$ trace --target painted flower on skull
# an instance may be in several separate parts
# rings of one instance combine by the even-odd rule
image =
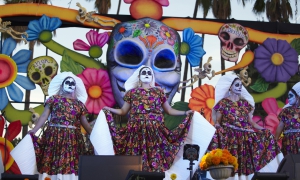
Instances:
[[[112,107],[115,103],[115,100],[113,95],[112,92],[111,84],[110,83],[108,74],[106,70],[100,69],[86,68],[81,74],[77,75],[80,79],[81,78],[84,84],[88,94],[88,98],[85,104],[87,108],[89,113],[98,114],[103,107],[106,106]]]
[[[26,76],[20,75],[17,73],[27,73],[27,67],[30,62],[30,57],[32,52],[29,50],[21,50],[19,51],[11,57],[10,56],[13,52],[17,44],[13,38],[9,38],[4,41],[2,48],[1,47],[2,51],[0,55],[0,110],[4,109],[8,103],[8,97],[6,92],[6,88],[9,96],[12,100],[17,102],[21,102],[23,98],[23,92],[14,82],[21,86],[23,88],[27,90],[31,90],[35,89],[35,84]]]
[[[102,54],[103,53],[102,48],[107,42],[109,38],[109,36],[107,32],[101,33],[96,32],[98,31],[90,30],[87,34],[86,32],[86,37],[89,43],[89,45],[80,39],[78,39],[72,43],[75,50],[84,51],[89,51],[89,53],[90,57],[95,58],[99,58]]]
[[[117,24],[111,34],[109,46],[107,52],[107,64],[113,90],[114,96],[119,106],[122,107],[124,101],[123,99],[125,92],[124,84],[134,71],[142,65],[150,66],[153,69],[156,85],[164,89],[170,103],[172,98],[175,94],[180,81],[181,63],[179,50],[180,44],[180,36],[175,30],[167,26],[162,22],[149,18],[143,18],[134,21],[124,22]]]
[[[267,38],[262,45],[255,49],[255,55],[254,66],[264,79],[268,82],[286,82],[294,75],[298,72],[298,54],[296,50],[292,48],[288,42],[284,40],[278,40],[270,38]]]

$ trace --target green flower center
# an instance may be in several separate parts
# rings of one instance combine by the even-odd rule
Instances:
[[[43,43],[47,43],[48,42],[52,39],[52,35],[51,31],[49,31],[45,30],[47,31],[42,31],[39,36],[39,40]]]
[[[271,60],[273,64],[278,66],[282,64],[284,61],[284,60],[283,56],[279,53],[274,53],[271,58]]]
[[[190,52],[190,48],[189,44],[185,43],[187,42],[182,42],[181,44],[180,51],[181,55],[186,55]]]
[[[103,52],[101,47],[94,45],[96,46],[91,46],[90,50],[89,48],[89,53],[90,57],[94,58],[98,58],[101,57],[101,56]]]
[[[8,86],[13,83],[17,76],[17,66],[14,60],[8,56],[3,54],[0,54],[0,88],[3,88]]]

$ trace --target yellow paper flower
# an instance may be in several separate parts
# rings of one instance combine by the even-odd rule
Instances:
[[[200,163],[199,164],[201,170],[205,170],[211,166],[223,165],[227,166],[228,165],[232,165],[234,168],[234,170],[237,170],[238,166],[237,158],[230,153],[227,149],[221,149],[217,148],[219,149],[215,149],[210,152],[205,154],[201,159]]]
[[[170,177],[172,180],[176,180],[177,176],[175,173],[172,173],[170,176]]]

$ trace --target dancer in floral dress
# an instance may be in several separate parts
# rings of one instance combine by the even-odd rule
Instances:
[[[103,108],[108,111],[106,114],[113,140],[115,153],[119,155],[142,155],[143,163],[143,171],[158,172],[162,172],[170,168],[176,155],[187,135],[189,128],[191,117],[187,116],[178,127],[171,131],[165,127],[164,123],[163,110],[172,115],[188,115],[193,112],[192,110],[186,111],[173,110],[166,100],[166,97],[162,89],[154,86],[153,72],[151,68],[146,66],[135,71],[139,73],[140,85],[141,86],[128,90],[124,98],[125,103],[121,109],[117,109],[106,107]],[[122,128],[117,128],[112,117],[112,113],[120,115],[126,115],[129,110],[129,119],[126,127]],[[135,74],[132,78],[136,78]]]
[[[32,130],[28,131],[33,141],[37,170],[39,174],[39,179],[44,179],[49,176],[53,180],[57,179],[62,180],[66,179],[70,180],[74,180],[78,179],[78,164],[80,155],[95,154],[92,150],[87,149],[85,143],[80,126],[82,125],[89,134],[92,130],[86,119],[87,110],[84,104],[87,98],[86,91],[81,79],[69,72],[64,72],[55,76],[51,82],[49,88],[49,93],[50,97],[46,100],[44,111],[35,127]],[[46,124],[46,128],[40,139],[34,135],[44,125],[47,120],[50,114],[49,122]],[[24,162],[17,160],[19,167],[22,168]],[[23,145],[15,148],[20,150],[25,149]],[[32,157],[28,155],[29,162]],[[19,159],[16,155],[15,159]]]
[[[237,175],[240,179],[243,177],[247,178],[248,175],[252,176],[254,172],[260,171],[263,168],[274,159],[280,153],[280,149],[274,137],[269,130],[265,129],[252,121],[252,116],[254,109],[254,100],[253,98],[242,85],[241,80],[235,75],[224,75],[219,80],[216,86],[215,93],[215,102],[214,111],[215,117],[213,117],[217,130],[208,149],[211,150],[218,148],[224,149],[228,149],[232,155],[236,156],[238,160],[238,166]],[[278,164],[283,156],[271,165],[270,172],[276,171]],[[275,167],[275,169],[271,169]]]
[[[108,107],[104,107],[100,112],[93,128],[90,138],[95,149],[95,153],[99,155],[140,155],[142,158],[142,170],[152,172],[164,172],[166,177],[170,177],[171,174],[175,173],[178,179],[189,179],[190,173],[184,166],[188,167],[189,161],[183,159],[183,154],[184,144],[196,144],[200,146],[199,156],[204,155],[214,133],[215,129],[200,113],[191,111],[181,111],[171,108],[167,100],[164,91],[159,87],[155,87],[155,75],[150,67],[143,65],[138,68],[135,71],[125,83],[126,94],[124,97],[125,102],[121,109],[117,109]],[[182,115],[186,116],[176,128],[170,130],[165,126],[163,112],[173,115]],[[129,117],[126,127],[117,128],[115,123],[112,114],[126,115],[129,111]],[[197,168],[199,162],[195,159],[193,167],[194,173]]]
[[[297,82],[292,88],[289,92],[288,95],[288,102],[290,102],[286,105],[278,116],[278,118],[280,122],[277,128],[275,136],[277,140],[278,140],[281,135],[282,131],[284,135],[282,139],[282,151],[284,155],[286,155],[290,153],[293,154],[299,154],[300,152],[300,108],[299,104],[300,100],[300,82]]]

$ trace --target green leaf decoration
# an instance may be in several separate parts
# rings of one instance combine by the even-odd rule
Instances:
[[[137,37],[143,32],[139,29],[137,30],[135,30],[133,34],[133,38]]]
[[[166,127],[171,130],[172,129],[176,128],[183,120],[186,116],[185,115],[179,116],[171,116],[173,115],[164,114],[164,118]],[[180,102],[173,103],[175,104],[171,107],[178,110],[184,111],[191,110],[188,107],[188,103],[186,102],[178,101]]]
[[[179,46],[177,41],[174,46],[174,50],[176,56],[177,55],[179,54]]]
[[[297,52],[299,56],[300,54],[300,38],[296,38],[298,39],[294,39],[290,44],[292,48],[293,47]]]
[[[67,71],[71,72],[75,75],[82,73],[83,69],[83,67],[74,61],[67,55],[66,51],[63,52],[62,60],[60,64],[60,66],[61,72],[65,72]]]
[[[265,92],[267,91],[270,83],[266,82],[260,75],[252,86],[250,86],[251,89],[255,91],[260,93]]]

